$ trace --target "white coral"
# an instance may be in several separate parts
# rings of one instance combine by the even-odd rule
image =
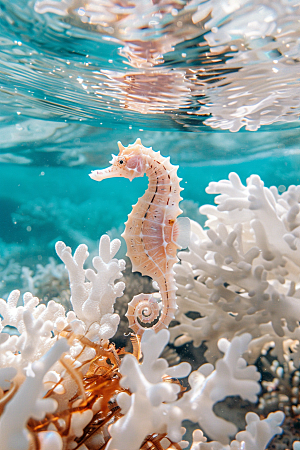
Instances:
[[[267,418],[261,420],[257,414],[253,413],[246,413],[246,424],[247,422],[246,430],[237,433],[236,438],[228,445],[223,446],[223,445],[216,441],[206,442],[207,440],[203,435],[202,431],[198,429],[193,432],[193,441],[191,446],[191,450],[264,450],[275,434],[281,434],[282,430],[280,427],[284,418],[284,414],[280,411],[269,414]]]
[[[191,390],[184,395],[177,403],[178,407],[182,408],[184,412],[184,417],[194,422],[198,422],[203,430],[211,437],[223,443],[227,441],[229,436],[235,434],[237,430],[235,425],[217,416],[213,410],[213,405],[219,401],[223,400],[228,396],[238,395],[242,398],[253,402],[257,402],[257,395],[260,391],[260,386],[258,382],[260,376],[255,366],[247,366],[246,361],[241,357],[246,350],[251,339],[251,335],[247,334],[243,334],[242,336],[236,337],[230,342],[225,339],[219,339],[218,346],[224,356],[216,362],[215,369],[213,365],[208,363],[201,366],[189,376],[189,382]]]
[[[258,381],[259,375],[255,367],[247,364],[242,355],[250,348],[255,352],[272,339],[274,332],[273,322],[258,321],[261,334],[264,328],[265,335],[255,334],[255,328],[250,320],[245,322],[253,332],[254,339],[248,334],[239,335],[242,329],[228,330],[226,302],[221,300],[223,291],[218,271],[223,270],[222,254],[227,252],[227,265],[235,269],[241,261],[239,282],[251,285],[256,292],[251,298],[265,295],[268,284],[262,275],[264,268],[253,273],[248,269],[256,258],[262,258],[257,251],[242,253],[242,234],[224,240],[224,228],[209,234],[194,224],[194,229],[204,236],[210,236],[209,248],[202,248],[197,239],[190,246],[197,264],[210,270],[210,279],[206,284],[194,279],[194,271],[201,270],[185,261],[178,268],[182,281],[188,271],[190,286],[179,286],[179,298],[182,314],[197,307],[200,293],[205,293],[208,288],[213,301],[208,303],[206,297],[200,305],[207,313],[215,311],[203,332],[206,337],[212,336],[212,340],[223,355],[214,365],[206,363],[189,375],[190,390],[180,393],[180,384],[171,382],[170,377],[178,378],[187,377],[191,368],[187,362],[169,368],[167,361],[159,357],[169,341],[170,331],[162,330],[156,334],[150,329],[143,334],[141,346],[143,357],[141,364],[133,355],[128,354],[123,358],[119,372],[122,377],[120,384],[124,390],[116,396],[123,415],[109,427],[111,438],[105,450],[138,450],[147,436],[164,432],[172,442],[180,442],[183,434],[182,421],[188,419],[198,423],[209,436],[217,441],[206,443],[198,429],[193,444],[195,450],[214,449],[242,450],[242,441],[247,443],[246,450],[263,449],[269,439],[280,430],[281,413],[270,416],[264,421],[259,421],[255,415],[249,416],[246,431],[236,435],[236,440],[226,447],[229,436],[237,431],[233,424],[217,416],[213,409],[214,404],[231,395],[239,395],[244,399],[255,401],[260,388]],[[30,293],[24,294],[21,306],[19,291],[13,291],[7,301],[0,300],[1,329],[0,340],[0,395],[5,394],[2,390],[14,395],[8,400],[0,420],[0,429],[4,449],[29,450],[31,437],[26,426],[29,418],[43,419],[46,413],[55,412],[59,414],[71,406],[77,409],[85,395],[80,384],[80,377],[84,376],[95,353],[93,346],[86,346],[80,336],[99,342],[114,336],[120,318],[114,313],[113,306],[116,299],[123,292],[124,282],[114,282],[121,277],[125,264],[123,260],[117,260],[115,256],[121,243],[117,240],[111,241],[107,235],[100,239],[99,255],[93,259],[94,269],[84,269],[84,264],[88,256],[87,246],[81,244],[72,256],[71,249],[61,242],[56,245],[57,252],[65,264],[69,272],[73,311],[66,313],[63,306],[53,301],[43,305]],[[47,430],[35,433],[41,450],[60,450],[76,446],[75,439],[80,438],[98,410],[95,406],[72,412],[66,434],[61,438],[58,424],[51,423]],[[80,447],[84,449],[95,449],[104,443],[104,436],[96,433]],[[283,332],[294,339],[296,331],[290,321],[288,330],[286,324],[282,325]],[[61,336],[70,331],[74,331],[69,347]],[[295,207],[288,223],[298,224]],[[236,318],[239,313],[244,321],[244,302],[240,311],[236,306]],[[181,301],[184,288],[192,295]],[[45,393],[52,389],[51,398],[43,398]],[[218,338],[227,333],[232,341]],[[14,328],[15,335],[6,334],[9,328]],[[215,257],[214,248],[219,248],[219,256]],[[272,262],[270,273],[278,267]],[[275,271],[274,282],[281,275]],[[229,294],[226,298],[229,305],[232,299]],[[260,313],[258,300],[254,305]],[[61,353],[67,350],[67,354],[61,359]],[[200,247],[202,258],[196,253]],[[276,254],[275,260],[280,260],[280,254]],[[246,279],[251,274],[250,282]]]
[[[46,413],[50,413],[56,410],[57,404],[55,400],[46,398],[42,398],[44,394],[43,389],[43,378],[53,365],[69,347],[66,339],[60,339],[55,343],[53,347],[38,360],[31,365],[31,371],[18,391],[6,407],[4,412],[1,416],[0,421],[1,450],[28,450],[30,442],[30,437],[29,432],[26,427],[27,422],[31,417],[40,420],[44,418]],[[46,447],[42,446],[42,450]],[[59,441],[57,436],[57,443]]]
[[[20,295],[20,291],[16,290],[9,295],[7,302],[0,298],[0,313],[3,319],[0,324],[1,330],[6,326],[15,328],[18,334],[12,335],[3,332],[0,336],[0,367],[5,367],[9,366],[14,367],[19,370],[24,369],[27,364],[33,362],[42,356],[53,345],[54,341],[52,334],[56,327],[56,323],[65,318],[65,311],[63,306],[53,301],[48,302],[47,306],[39,303],[39,299],[35,297],[30,293],[23,294],[23,305],[17,306]]]
[[[187,362],[169,368],[166,360],[158,358],[169,339],[169,334],[168,330],[162,330],[155,334],[153,330],[149,330],[144,333],[142,340],[142,350],[144,358],[141,366],[133,355],[125,355],[119,370],[123,377],[121,381],[122,387],[129,389],[132,395],[122,392],[116,398],[124,416],[111,426],[110,431],[112,438],[109,442],[107,450],[118,450],[139,449],[145,437],[150,434],[167,431],[171,438],[178,441],[181,437],[181,430],[182,412],[171,402],[175,402],[180,388],[177,384],[163,382],[163,376],[168,374],[178,378],[186,376],[190,371],[190,366]]]
[[[114,284],[115,280],[122,277],[121,271],[125,269],[125,261],[114,258],[120,247],[120,242],[117,238],[111,242],[108,235],[101,236],[99,247],[99,256],[93,257],[93,263],[95,270],[91,269],[84,269],[83,266],[89,254],[86,245],[81,244],[76,250],[72,258],[71,249],[62,242],[57,242],[56,249],[58,255],[66,265],[69,273],[71,293],[71,302],[77,318],[84,322],[86,329],[88,338],[92,340],[109,339],[115,334],[120,320],[119,316],[113,312],[113,306],[117,297],[122,296],[125,285],[122,281]]]
[[[244,187],[236,173],[231,173],[228,180],[210,183],[207,193],[218,194],[215,200],[218,206],[207,205],[200,207],[200,212],[207,215],[206,230],[194,222],[189,252],[180,252],[181,265],[175,266],[179,309],[176,318],[180,324],[171,329],[171,338],[179,345],[189,340],[193,340],[196,347],[205,341],[208,348],[207,356],[210,360],[213,355],[217,355],[217,341],[222,336],[231,339],[237,334],[249,331],[256,340],[264,335],[264,327],[268,326],[269,342],[285,337],[297,339],[300,315],[299,290],[297,284],[300,265],[299,251],[300,209],[300,186],[290,186],[288,190],[280,195],[275,187],[267,189],[257,175],[252,175]],[[185,314],[189,311],[194,311],[202,316],[193,320]],[[280,344],[275,351],[280,354]]]
[[[168,374],[173,377],[180,378],[186,376],[191,367],[186,362],[170,368],[164,359],[157,359],[168,341],[169,335],[169,330],[162,330],[156,334],[151,330],[144,333],[142,340],[143,363],[139,364],[134,355],[126,355],[121,363],[120,371],[123,377],[121,381],[122,386],[130,390],[131,396],[124,391],[118,395],[117,400],[124,416],[110,427],[111,438],[107,450],[116,450],[139,449],[145,437],[153,433],[167,433],[167,437],[176,442],[180,441],[183,433],[181,423],[185,418],[198,423],[211,437],[215,437],[223,442],[228,440],[228,436],[236,432],[236,426],[216,416],[213,410],[213,405],[227,396],[232,395],[239,395],[243,398],[252,401],[256,401],[256,396],[260,389],[258,381],[260,376],[254,366],[247,366],[245,360],[241,356],[246,349],[251,338],[250,334],[235,338],[231,344],[226,339],[219,341],[220,348],[225,354],[223,358],[218,361],[215,368],[210,364],[205,364],[189,376],[190,390],[177,400],[179,389],[177,384],[168,383],[163,381],[163,375]]]
[[[88,254],[86,245],[80,245],[72,259],[71,250],[60,241],[57,245],[58,252],[69,270],[73,306],[74,310],[67,313],[62,305],[52,300],[45,305],[40,303],[39,299],[28,292],[23,295],[23,304],[20,304],[20,293],[17,289],[10,294],[7,301],[0,299],[0,376],[0,396],[2,400],[3,391],[11,390],[10,394],[19,387],[18,391],[7,404],[0,420],[1,446],[5,450],[28,450],[31,440],[26,424],[29,418],[43,419],[45,414],[67,408],[72,397],[78,393],[78,383],[65,370],[64,364],[72,368],[81,368],[79,379],[89,367],[84,364],[95,356],[95,350],[91,347],[85,347],[76,334],[99,341],[113,336],[119,323],[119,316],[114,313],[113,306],[116,298],[122,294],[125,285],[122,281],[114,284],[115,280],[121,277],[125,264],[123,260],[118,260],[114,257],[120,245],[120,240],[111,241],[107,235],[100,239],[99,255],[92,260],[95,270],[82,268]],[[84,428],[91,420],[94,413],[90,408],[82,412],[76,412],[72,415],[66,443],[71,446],[74,439],[81,436]],[[65,444],[56,430],[50,429],[37,434],[41,450],[61,450]],[[75,331],[70,347],[63,338],[58,340],[59,334],[66,328]],[[50,388],[54,388],[53,398],[42,399],[44,395]],[[61,354],[69,350],[62,363],[58,362]]]

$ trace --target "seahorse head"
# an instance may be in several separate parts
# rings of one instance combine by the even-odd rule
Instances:
[[[111,166],[105,169],[95,170],[91,172],[90,177],[97,181],[101,181],[104,179],[114,177],[123,177],[128,178],[131,182],[133,178],[143,176],[146,170],[147,164],[147,159],[145,153],[142,151],[147,149],[141,144],[141,140],[138,138],[135,143],[125,147],[118,141],[119,152],[118,156],[112,155]]]

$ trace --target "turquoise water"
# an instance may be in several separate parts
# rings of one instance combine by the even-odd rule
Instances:
[[[109,232],[114,236],[119,236],[132,205],[146,188],[146,180],[110,180],[100,184],[94,182],[87,176],[91,169],[107,166],[111,153],[117,153],[117,140],[127,145],[141,136],[143,144],[170,156],[173,164],[178,164],[184,190],[183,214],[204,222],[198,211],[200,204],[213,202],[213,197],[206,194],[205,189],[210,181],[226,178],[231,171],[236,171],[244,182],[251,173],[259,174],[267,186],[276,185],[283,191],[288,185],[299,183],[298,79],[297,38],[299,23],[297,6],[279,2],[274,10],[270,4],[253,1],[232,4],[230,11],[224,2],[207,2],[208,14],[201,13],[200,2],[120,4],[95,2],[14,0],[0,2],[0,268],[7,278],[9,261],[34,268],[37,261],[45,264],[54,253],[54,242],[61,238],[74,247],[82,241],[94,245],[102,233]],[[7,294],[5,282],[1,294]]]
[[[113,238],[120,237],[131,208],[147,187],[147,179],[109,179],[97,184],[88,175],[92,169],[107,167],[112,153],[117,154],[117,141],[127,145],[140,137],[144,145],[171,157],[171,163],[179,165],[178,174],[182,179],[183,213],[204,225],[206,219],[198,213],[201,205],[214,202],[214,197],[204,191],[210,182],[228,178],[229,172],[236,171],[244,184],[251,174],[258,174],[267,187],[276,186],[281,193],[290,185],[300,185],[300,140],[299,125],[300,103],[299,63],[300,8],[297,2],[281,0],[276,2],[251,0],[247,1],[146,1],[14,0],[0,0],[0,297],[6,298],[11,289],[28,290],[28,268],[35,274],[39,265],[46,266],[53,257],[56,264],[61,262],[55,254],[54,244],[61,239],[74,250],[81,243],[88,244],[90,252],[95,253],[100,235],[107,233]],[[197,361],[197,350],[183,347],[182,354]],[[126,250],[124,240],[118,256],[123,257]]]
[[[54,153],[38,154],[39,164],[21,164],[1,163],[0,168],[1,191],[0,200],[1,219],[0,228],[1,269],[4,273],[11,260],[34,271],[37,263],[46,265],[49,257],[56,257],[54,247],[55,241],[62,240],[74,248],[82,242],[89,244],[91,250],[96,247],[96,242],[102,234],[107,233],[118,238],[123,231],[127,216],[131,211],[131,207],[143,193],[147,186],[147,178],[136,179],[131,182],[125,179],[110,179],[97,183],[89,178],[88,174],[92,169],[107,166],[109,158],[105,160],[107,149],[99,146],[98,154],[94,155],[99,164],[92,165],[82,164],[70,167],[49,163],[47,159],[48,154],[52,157]],[[204,192],[209,182],[227,178],[231,171],[237,172],[244,184],[252,173],[259,174],[267,186],[277,186],[282,192],[291,184],[300,184],[300,159],[298,153],[284,155],[277,154],[276,157],[263,155],[239,158],[238,153],[233,160],[229,158],[213,163],[209,161],[181,163],[178,172],[182,180],[181,185],[184,189],[182,195],[184,200],[181,204],[184,214],[204,224],[205,219],[198,211],[199,206],[206,203],[213,203],[215,197]],[[124,141],[122,133],[117,134],[111,141],[110,147],[116,146],[116,141],[121,138],[125,144],[133,141]],[[3,282],[1,296],[7,296],[7,283]],[[15,280],[17,287],[23,287],[20,280],[16,275]],[[188,140],[188,135],[177,134],[179,138]],[[124,241],[120,256],[125,253]],[[173,162],[178,162],[178,157],[174,154]],[[167,142],[162,143],[166,151]],[[222,135],[224,141],[228,136]],[[159,149],[158,141],[155,149]],[[144,139],[145,145],[149,143]]]

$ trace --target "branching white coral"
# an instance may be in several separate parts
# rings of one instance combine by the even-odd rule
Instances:
[[[16,334],[1,333],[0,338],[0,367],[12,366],[19,369],[24,369],[27,364],[40,358],[55,342],[55,335],[72,322],[72,327],[80,327],[83,334],[88,331],[95,339],[107,339],[114,334],[119,321],[119,316],[113,313],[113,305],[116,298],[121,295],[124,288],[124,283],[120,282],[114,285],[114,280],[122,276],[120,270],[124,269],[125,264],[123,260],[112,259],[119,248],[120,243],[117,239],[111,243],[108,236],[104,236],[100,241],[100,255],[94,258],[94,263],[97,273],[91,269],[83,270],[83,264],[88,254],[86,245],[80,245],[72,260],[71,249],[61,242],[57,244],[58,251],[70,269],[71,288],[74,310],[66,314],[64,307],[60,304],[51,300],[45,305],[40,303],[39,299],[28,292],[23,295],[23,305],[19,305],[20,293],[17,289],[10,294],[7,301],[0,299],[0,314],[2,318],[0,325],[0,331],[6,331],[5,327],[13,327]],[[85,282],[85,276],[89,278],[91,282]],[[86,296],[81,296],[82,291]]]
[[[257,414],[253,413],[246,413],[246,420],[247,423],[246,430],[238,433],[237,432],[236,439],[231,442],[230,445],[223,446],[218,442],[214,441],[210,442],[206,442],[207,440],[203,435],[202,430],[195,430],[193,433],[193,442],[191,446],[191,450],[264,450],[275,434],[281,434],[282,430],[280,427],[284,418],[284,414],[280,411],[277,412],[269,414],[267,418],[261,420]]]
[[[167,433],[167,437],[176,442],[181,441],[182,433],[181,423],[185,418],[197,423],[211,436],[223,442],[228,440],[228,437],[236,432],[236,426],[216,416],[213,410],[213,404],[231,395],[239,395],[243,398],[252,401],[256,401],[256,396],[260,389],[258,381],[260,377],[254,366],[247,366],[245,360],[241,356],[247,348],[251,336],[246,334],[240,337],[235,337],[231,343],[224,339],[219,342],[220,350],[225,353],[223,358],[218,361],[215,368],[210,364],[205,364],[189,376],[190,390],[177,400],[179,385],[163,382],[163,376],[167,374],[177,378],[185,377],[190,370],[189,364],[185,363],[169,368],[165,360],[157,359],[168,341],[169,335],[168,330],[162,330],[156,334],[151,330],[145,332],[142,341],[143,363],[139,365],[138,361],[131,355],[126,355],[123,360],[120,369],[122,376],[121,384],[133,394],[129,395],[125,392],[118,394],[117,400],[122,409],[124,416],[119,421],[112,425],[110,431],[112,437],[107,449],[122,450],[138,450],[147,434],[158,433]]]
[[[227,441],[229,436],[235,434],[237,430],[235,425],[216,416],[213,410],[213,405],[217,402],[223,400],[228,396],[237,395],[252,402],[257,402],[257,395],[260,391],[260,386],[258,382],[260,376],[255,366],[248,366],[242,356],[246,350],[251,339],[251,335],[247,334],[233,338],[231,343],[225,339],[219,339],[218,346],[220,350],[224,354],[223,358],[218,360],[215,366],[215,371],[213,365],[209,364],[204,364],[196,371],[191,374],[189,378],[189,383],[192,389],[184,395],[178,402],[178,406],[184,410],[186,418],[199,423],[202,429],[211,437],[218,440],[223,443]]]
[[[57,251],[69,270],[73,306],[74,310],[67,313],[62,305],[52,300],[45,305],[40,303],[39,299],[28,292],[23,295],[23,304],[19,305],[20,293],[17,289],[10,294],[7,301],[0,299],[0,396],[0,415],[4,404],[5,408],[0,420],[1,444],[5,450],[29,450],[31,443],[31,434],[25,426],[30,419],[42,420],[46,413],[60,412],[69,408],[73,397],[78,396],[76,408],[86,396],[82,388],[82,378],[89,368],[89,363],[96,354],[93,344],[87,345],[81,341],[82,336],[88,343],[90,337],[99,342],[114,335],[119,321],[119,316],[112,311],[116,297],[121,296],[124,288],[124,282],[113,283],[122,276],[121,272],[125,267],[125,262],[114,257],[121,243],[117,239],[111,242],[107,235],[100,239],[99,254],[93,260],[94,269],[82,269],[88,254],[86,245],[80,245],[72,258],[71,249],[61,242],[57,243]],[[81,410],[75,410],[70,416],[70,422],[62,439],[58,431],[62,424],[36,434],[41,450],[62,450],[62,448],[73,448],[74,440],[82,435],[85,427],[93,418],[94,412],[91,407]],[[70,345],[60,336],[67,333],[73,336]],[[42,398],[49,389],[52,393],[50,398]],[[61,354],[68,350],[68,354],[61,360]]]
[[[163,382],[163,376],[170,372],[173,376],[180,378],[186,376],[190,370],[190,364],[182,363],[169,369],[167,362],[163,359],[157,359],[168,341],[169,335],[168,330],[161,330],[157,335],[151,330],[148,330],[142,340],[142,351],[144,355],[144,362],[140,365],[135,357],[127,354],[122,361],[120,371],[122,375],[121,385],[132,392],[132,396],[124,392],[118,395],[117,400],[124,416],[110,428],[111,439],[106,450],[116,450],[139,449],[145,437],[150,434],[167,430],[170,437],[180,441],[181,433],[181,411],[173,404],[181,387],[175,384]]]
[[[236,439],[228,447],[229,437],[237,432],[235,425],[217,416],[213,408],[214,404],[234,394],[255,403],[260,389],[258,372],[255,366],[248,365],[242,355],[252,346],[262,348],[262,336],[258,334],[251,340],[250,334],[230,333],[231,341],[219,338],[222,334],[226,335],[228,323],[225,318],[228,312],[218,297],[210,305],[216,311],[211,320],[216,320],[204,332],[216,331],[211,337],[222,356],[215,364],[204,364],[189,375],[189,391],[182,392],[179,384],[171,379],[187,377],[191,369],[188,362],[169,367],[167,361],[159,357],[170,339],[170,331],[163,330],[156,334],[151,330],[144,332],[141,345],[142,363],[132,354],[126,354],[121,363],[114,346],[108,347],[108,339],[114,335],[120,319],[113,309],[115,299],[123,294],[124,282],[114,282],[121,277],[125,262],[114,258],[121,243],[104,235],[100,240],[99,253],[93,260],[93,269],[83,269],[89,253],[85,244],[80,245],[72,256],[71,249],[61,242],[56,245],[57,253],[65,264],[69,273],[72,305],[74,310],[67,313],[62,305],[53,301],[43,305],[30,292],[23,295],[23,304],[19,305],[20,291],[13,291],[6,302],[0,299],[1,330],[0,339],[0,429],[4,450],[29,450],[33,437],[38,440],[41,450],[65,450],[74,448],[82,437],[84,443],[79,447],[85,450],[95,450],[107,442],[105,450],[139,450],[145,438],[154,435],[166,435],[170,442],[181,442],[183,432],[182,421],[187,419],[197,423],[210,438],[218,440],[208,443],[198,429],[193,444],[195,450],[213,449],[242,450],[245,441],[245,450],[263,450],[273,435],[280,431],[279,425],[283,416],[277,412],[260,422],[255,414],[247,416],[248,423],[246,431],[237,434]],[[116,396],[120,409],[108,430],[95,432],[92,428],[90,439],[84,439],[95,416],[98,425],[97,413],[104,398],[112,404]],[[184,289],[179,285],[180,315],[191,309],[197,296],[198,284],[188,261],[183,261],[181,278],[185,276],[184,270],[191,270],[191,283],[197,283],[192,300],[187,296],[185,304],[180,297]],[[212,248],[203,250],[210,256],[200,264],[212,265],[211,280],[217,274],[213,271],[223,269],[219,264],[215,270],[212,262],[214,245],[222,249],[222,242],[218,246],[212,233]],[[253,277],[252,286],[262,296],[266,290],[265,281],[259,273]],[[108,385],[106,398],[102,393],[106,371],[116,370],[110,382],[116,382],[116,390]],[[236,262],[240,251],[228,239],[232,260]],[[272,321],[262,322],[268,339],[274,331]],[[43,431],[27,425],[34,420],[45,421]],[[97,376],[101,377],[102,370],[105,376],[101,380],[101,389],[97,395]],[[199,246],[197,240],[191,244],[190,253]],[[244,256],[244,271],[248,275],[245,265],[252,259]],[[96,388],[94,402],[90,401],[94,385]],[[289,333],[296,333],[299,328],[294,330],[291,321]],[[87,390],[86,394],[83,381],[89,378]],[[220,283],[211,284],[220,290]],[[48,420],[54,413],[57,420]],[[195,225],[193,229],[206,233]],[[248,286],[244,276],[239,278]],[[70,338],[68,344],[62,336]],[[107,405],[101,405],[110,412]],[[197,255],[196,262],[202,261]],[[68,420],[63,418],[69,413]],[[108,361],[114,359],[114,364]]]
[[[176,319],[181,323],[171,329],[171,336],[177,345],[193,339],[196,347],[205,341],[208,348],[206,355],[210,361],[217,355],[217,341],[222,336],[231,339],[235,335],[249,331],[256,340],[256,348],[254,356],[258,356],[265,342],[274,342],[278,345],[275,351],[277,355],[282,355],[283,338],[299,339],[300,305],[299,301],[300,291],[297,285],[300,265],[299,251],[300,209],[300,186],[290,186],[288,190],[280,195],[275,187],[267,189],[257,175],[252,175],[244,186],[237,175],[232,173],[227,180],[211,183],[207,189],[208,193],[219,194],[215,200],[218,206],[207,205],[200,207],[200,212],[207,215],[206,230],[194,222],[190,248],[190,252],[180,252],[181,265],[177,265],[175,269],[178,289],[178,300],[179,308]],[[195,311],[201,316],[193,320],[185,314],[189,311]],[[269,338],[263,339],[267,329]]]
[[[44,394],[43,389],[43,378],[53,365],[69,347],[66,339],[59,339],[53,346],[53,347],[38,360],[33,363],[30,368],[30,374],[27,375],[26,379],[16,394],[8,404],[0,419],[1,450],[28,450],[30,442],[30,436],[26,426],[27,422],[31,417],[40,420],[44,418],[46,413],[50,413],[56,410],[57,404],[55,400],[42,398]],[[59,443],[58,438],[52,438],[52,444],[55,439]],[[59,449],[57,445],[53,450]],[[41,450],[46,449],[42,445]]]
[[[121,271],[125,269],[125,264],[124,260],[118,260],[114,258],[120,247],[120,241],[116,239],[110,242],[109,236],[105,235],[101,237],[99,247],[99,256],[93,257],[93,263],[95,270],[91,269],[84,269],[83,266],[89,254],[86,245],[82,244],[76,250],[72,258],[71,249],[62,242],[56,243],[56,250],[58,255],[66,265],[69,273],[71,293],[71,302],[76,315],[85,325],[87,333],[87,337],[92,340],[109,339],[115,334],[120,319],[118,315],[113,313],[113,306],[116,298],[122,296],[125,285],[122,281],[114,284],[115,280],[122,277]]]
[[[47,306],[39,303],[39,299],[35,297],[30,293],[23,294],[23,306],[17,306],[20,296],[20,292],[16,290],[9,295],[7,302],[0,298],[0,313],[3,318],[0,323],[1,331],[6,326],[12,327],[16,329],[17,334],[11,335],[3,332],[0,336],[0,367],[5,367],[9,366],[14,367],[19,370],[24,369],[29,362],[33,362],[41,357],[54,343],[54,338],[52,334],[56,329],[57,324],[62,320],[67,323],[63,306],[53,301],[48,302]]]

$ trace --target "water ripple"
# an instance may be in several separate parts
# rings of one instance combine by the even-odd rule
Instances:
[[[2,118],[18,115],[37,119],[74,122],[82,122],[91,126],[106,126],[112,128],[136,127],[161,130],[206,131],[213,129],[237,131],[242,128],[254,131],[264,126],[294,123],[298,121],[300,109],[299,53],[300,31],[300,4],[295,0],[170,0],[122,0],[118,1],[110,0],[12,0],[0,2],[0,105]]]
[[[156,149],[160,149],[163,155],[170,155],[174,164],[204,166],[208,164],[213,165],[232,164],[239,161],[286,155],[290,154],[299,155],[300,137],[298,128],[282,130],[278,134],[272,131],[256,133],[247,132],[238,134],[217,132],[213,133],[192,133],[168,131],[141,130],[134,126],[118,132],[110,128],[90,126],[84,123],[48,121],[23,117],[8,116],[0,122],[0,163],[12,163],[33,166],[86,166],[101,167],[106,166],[111,154],[117,151],[116,141],[120,138],[125,146],[133,142],[137,136],[141,137],[143,143]]]

